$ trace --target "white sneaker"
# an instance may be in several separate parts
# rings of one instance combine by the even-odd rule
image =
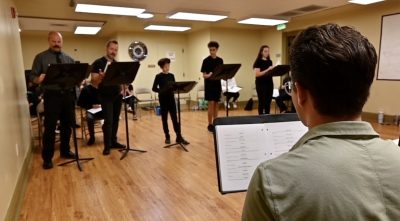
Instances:
[[[235,102],[233,102],[233,107],[234,109],[238,108],[237,103]]]

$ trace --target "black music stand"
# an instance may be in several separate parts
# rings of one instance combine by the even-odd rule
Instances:
[[[75,93],[75,86],[79,85],[86,78],[87,78],[90,72],[89,69],[89,65],[86,63],[77,63],[73,64],[51,64],[48,69],[45,77],[42,83],[44,89],[55,89],[66,90],[73,89]],[[75,153],[75,159],[60,164],[57,166],[63,166],[71,163],[76,162],[79,170],[82,171],[80,161],[89,161],[95,159],[91,157],[87,158],[80,158],[78,150],[76,132],[76,116],[75,110],[71,110],[73,111],[73,120],[72,125],[73,138]],[[75,104],[75,100],[72,105],[74,108]]]
[[[226,92],[228,92],[228,84],[227,80],[233,78],[241,66],[241,64],[225,64],[217,66],[210,78],[210,80],[218,80],[220,81],[222,79],[226,81]],[[226,116],[229,116],[229,112],[227,95],[226,93]]]
[[[106,86],[121,85],[122,83],[124,92],[126,88],[126,84],[129,84],[133,82],[137,74],[140,64],[139,62],[112,62],[108,67],[106,71],[105,76],[102,82]],[[130,148],[129,136],[128,119],[127,108],[127,104],[128,103],[124,102],[124,110],[126,131],[126,141],[127,143],[126,148],[119,150],[123,152],[120,160],[126,157],[129,151],[147,152],[148,151],[138,149],[134,149]],[[123,93],[123,99],[125,99],[125,93]]]
[[[267,72],[266,75],[269,75],[274,77],[275,76],[281,76],[289,72],[290,70],[290,65],[278,65],[276,66],[272,69]]]
[[[173,88],[173,92],[176,92],[178,96],[177,106],[178,114],[178,121],[179,129],[181,132],[182,135],[181,123],[180,104],[180,93],[186,93],[190,92],[197,83],[198,82],[192,81],[183,81],[181,82],[177,82],[173,83],[172,88]],[[185,146],[185,145],[180,142],[175,142],[177,143],[166,145],[168,146],[164,146],[164,148],[168,148],[175,145],[180,145],[178,146],[182,147],[187,153],[188,151]]]

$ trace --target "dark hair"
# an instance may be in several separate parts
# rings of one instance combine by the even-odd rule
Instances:
[[[218,49],[219,47],[219,43],[215,41],[210,41],[208,44],[208,48],[214,47]]]
[[[106,45],[107,49],[111,44],[115,44],[118,45],[118,41],[114,40],[109,40]]]
[[[330,116],[354,116],[360,114],[365,103],[369,95],[369,90],[374,78],[375,69],[377,61],[376,51],[371,43],[357,31],[347,26],[341,27],[335,24],[326,24],[326,25],[310,27],[297,35],[291,47],[290,56],[291,73],[293,82],[297,82],[302,86],[308,90],[313,98],[315,107],[320,114]]]
[[[171,62],[169,58],[163,58],[158,61],[158,66],[161,68],[163,68],[165,64],[170,64],[170,62]]]
[[[264,49],[265,48],[269,48],[269,46],[267,45],[262,45],[259,50],[256,58],[253,64],[253,67],[254,69],[258,60],[262,59],[262,53]],[[267,60],[270,60],[270,55],[268,55]]]

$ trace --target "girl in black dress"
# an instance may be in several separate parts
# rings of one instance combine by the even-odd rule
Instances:
[[[269,47],[266,45],[262,45],[259,50],[258,55],[253,65],[254,73],[255,71],[256,81],[255,81],[258,100],[258,111],[259,115],[266,114],[270,114],[270,107],[272,99],[273,91],[273,87],[274,89],[273,83],[272,76],[266,73],[273,69],[272,62],[270,58],[269,51]]]

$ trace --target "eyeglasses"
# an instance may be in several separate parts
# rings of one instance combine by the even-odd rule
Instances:
[[[292,81],[287,81],[283,86],[286,93],[290,96],[292,96],[294,84]]]

